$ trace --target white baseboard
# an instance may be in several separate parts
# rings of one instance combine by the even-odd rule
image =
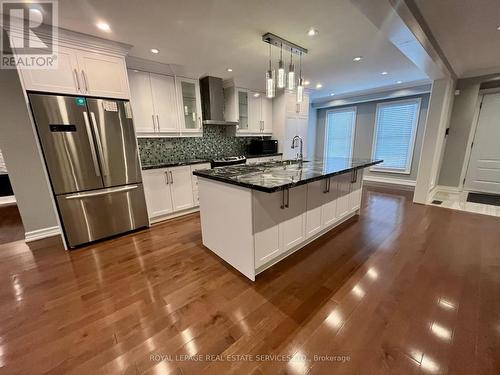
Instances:
[[[176,212],[166,215],[154,217],[150,217],[150,224],[155,224],[160,222],[189,214],[200,211],[199,206],[196,206],[196,207]]]
[[[416,181],[407,179],[402,179],[387,177],[377,177],[364,175],[362,181],[372,185],[398,185],[401,187],[411,190],[413,190],[416,184]]]
[[[60,228],[57,226],[52,226],[54,227],[50,227],[36,230],[33,231],[25,232],[25,242],[30,242],[58,235],[62,234],[61,233]]]
[[[0,197],[0,206],[11,205],[15,204],[16,202],[15,196],[13,195],[10,196]]]

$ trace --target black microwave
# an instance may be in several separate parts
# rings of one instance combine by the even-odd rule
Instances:
[[[252,140],[248,147],[248,154],[252,155],[275,154],[278,152],[278,140],[266,139],[268,140]]]

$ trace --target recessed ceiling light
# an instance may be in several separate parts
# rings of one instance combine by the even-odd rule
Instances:
[[[330,93],[330,96],[335,96],[335,93]]]
[[[362,60],[362,56],[358,56],[354,58],[353,57],[353,61],[358,62]]]
[[[306,86],[310,84],[310,81],[308,80],[306,80],[302,83]]]
[[[260,93],[254,93],[253,96],[257,98],[258,97],[260,96]]]
[[[152,48],[151,51],[153,54],[158,54],[159,52],[159,50],[155,48]]]
[[[500,31],[500,26],[499,27],[498,25],[497,30]]]
[[[395,83],[400,84],[404,83],[402,82],[404,81],[399,80]]]
[[[308,36],[314,36],[318,34],[318,30],[312,27],[308,30]]]
[[[321,83],[317,83],[319,84],[316,84],[316,88],[319,89],[321,89],[323,87]]]
[[[383,71],[382,73],[381,71],[381,75],[386,75],[389,73],[387,71]]]
[[[97,27],[101,30],[107,32],[109,32],[111,30],[109,24],[108,24],[104,22],[99,22],[98,24],[97,22]]]
[[[231,68],[227,68],[227,70],[226,68],[227,72],[231,72],[234,70]]]

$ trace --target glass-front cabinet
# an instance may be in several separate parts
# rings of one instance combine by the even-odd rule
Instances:
[[[248,91],[238,90],[238,101],[239,119],[239,123],[238,130],[243,131],[248,130],[249,125],[248,114],[249,113],[248,108],[249,108],[248,103]]]
[[[199,85],[199,81],[197,80],[177,77],[177,84],[180,121],[181,127],[181,132],[202,132],[202,123],[201,100]]]

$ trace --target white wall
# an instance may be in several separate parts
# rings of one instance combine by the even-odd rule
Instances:
[[[51,194],[49,190],[48,181],[45,173],[44,164],[39,153],[38,147],[25,98],[18,75],[16,70],[10,70],[0,69],[0,145],[7,168],[25,230],[28,234],[44,232],[49,228],[54,229],[58,224]]]

